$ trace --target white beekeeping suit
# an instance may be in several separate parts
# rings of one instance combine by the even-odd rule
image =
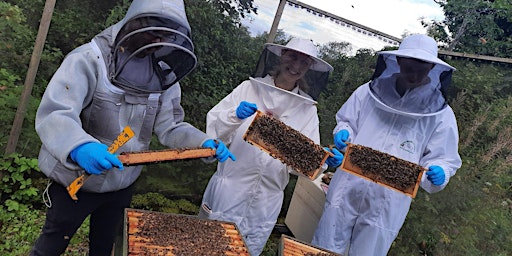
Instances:
[[[351,143],[363,145],[418,164],[424,167],[438,166],[442,168],[445,177],[443,184],[435,185],[424,175],[421,180],[421,187],[430,193],[437,192],[443,189],[461,165],[461,161],[458,151],[458,133],[456,120],[453,111],[447,104],[443,94],[451,79],[451,74],[454,68],[437,58],[437,43],[431,38],[424,35],[413,35],[405,38],[398,50],[380,52],[375,73],[371,81],[359,87],[342,106],[336,115],[337,125],[334,130],[334,134],[345,129],[350,135],[349,139]],[[406,218],[411,202],[411,197],[338,169],[330,183],[323,215],[319,223],[312,242],[316,245],[345,255],[348,249],[348,255],[367,256],[386,255]],[[407,90],[401,95],[395,88],[396,81],[404,70],[417,68],[413,66],[399,66],[396,57],[423,61],[432,67],[422,85]]]
[[[230,145],[228,149],[236,155],[236,161],[229,161],[219,164],[216,172],[211,179],[204,194],[199,216],[207,218],[232,222],[236,223],[252,255],[260,255],[280,213],[284,195],[284,190],[289,180],[289,173],[295,172],[274,157],[243,140],[243,136],[254,118],[241,119],[236,116],[236,109],[243,100],[256,104],[259,110],[269,114],[302,133],[319,145],[320,139],[316,103],[307,92],[297,87],[290,91],[284,90],[277,87],[273,76],[266,74],[270,70],[267,64],[278,59],[283,48],[301,52],[312,57],[315,61],[306,75],[313,75],[316,80],[308,83],[310,87],[320,91],[324,87],[332,67],[317,57],[316,49],[310,40],[293,39],[286,46],[267,44],[261,58],[256,72],[251,79],[244,81],[227,96],[209,111],[207,118],[207,134],[221,139]]]

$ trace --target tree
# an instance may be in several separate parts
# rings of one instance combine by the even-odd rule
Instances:
[[[226,12],[230,17],[238,19],[240,17],[244,18],[246,14],[250,14],[251,12],[256,13],[257,13],[257,9],[253,5],[253,1],[255,0],[210,0],[210,3],[211,1],[213,7],[222,12],[220,13]]]
[[[444,8],[445,20],[442,22],[423,22],[428,28],[429,33],[442,42],[446,43],[448,50],[501,57],[512,57],[512,21],[510,18],[512,15],[512,6],[509,0],[497,0],[493,1],[487,0],[451,0],[447,1],[437,1]],[[449,34],[444,30],[448,28]]]
[[[36,35],[36,32],[26,25],[26,18],[21,9],[17,6],[4,2],[0,2],[0,52],[3,52],[0,56],[0,106],[2,111],[0,111],[0,126],[5,129],[0,129],[0,147],[4,153],[6,144],[23,88],[22,83],[27,71]],[[27,122],[24,122],[22,129],[23,137],[19,139],[18,148],[19,152],[22,152],[28,156],[36,156],[40,143],[33,129],[35,112],[38,102],[38,97],[30,100],[26,116]],[[61,56],[60,51],[53,49],[46,49],[41,56],[43,64],[38,74],[47,74],[55,68]],[[45,84],[43,79],[40,78],[36,80],[36,85]],[[41,91],[42,86],[38,86],[34,91]]]
[[[252,38],[245,27],[239,27],[238,18],[227,15],[219,14],[220,10],[213,8],[216,4],[206,1],[185,1],[187,14],[192,30],[192,37],[195,47],[195,52],[198,58],[198,64],[195,70],[181,82],[184,91],[183,100],[183,105],[191,122],[204,129],[205,118],[207,111],[225,96],[242,81],[246,79],[251,75],[264,43],[264,38]]]

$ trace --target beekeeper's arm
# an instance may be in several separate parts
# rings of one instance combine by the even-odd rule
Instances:
[[[229,158],[234,161],[235,159],[234,155],[230,152],[221,140],[216,140],[216,138],[208,135],[190,124],[184,121],[185,114],[181,104],[181,89],[179,83],[176,83],[167,90],[160,96],[162,104],[161,108],[157,115],[155,123],[155,133],[158,137],[161,143],[171,148],[184,148],[203,147],[215,149],[215,158],[221,162],[225,161]],[[215,160],[212,158],[204,161],[208,162]]]
[[[83,46],[74,50],[68,54],[49,82],[36,113],[35,128],[46,150],[69,169],[80,169],[79,165],[69,157],[71,151],[81,145],[88,143],[100,143],[97,139],[87,133],[83,130],[80,115],[84,107],[90,103],[98,83],[98,72],[101,76],[101,68],[99,67],[94,55],[87,51],[83,53],[87,46]]]
[[[354,91],[354,92],[341,107],[336,114],[336,118],[337,124],[333,131],[334,141],[336,147],[340,150],[344,150],[344,147],[346,147],[346,142],[348,142],[357,135],[357,126],[363,100],[369,96],[367,94],[369,90],[365,87],[369,84],[368,83],[361,86]]]
[[[436,128],[436,130],[432,132],[432,136],[426,147],[424,156],[420,160],[420,165],[428,168],[429,170],[423,174],[421,182],[421,187],[425,190],[430,193],[438,192],[444,189],[452,176],[456,173],[457,169],[461,167],[461,159],[458,153],[458,130],[456,120],[451,107],[444,115]]]
[[[246,83],[250,83],[250,81],[245,81],[235,89],[208,112],[206,125],[206,133],[209,135],[220,139],[229,145],[232,141],[237,129],[244,121],[256,111],[257,107],[254,103],[250,102],[242,103],[246,97],[244,88]],[[237,108],[238,110],[238,116],[237,113]]]

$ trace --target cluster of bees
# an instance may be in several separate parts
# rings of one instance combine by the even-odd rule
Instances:
[[[263,144],[271,156],[280,160],[285,164],[289,166],[293,169],[307,176],[313,176],[317,169],[320,168],[322,161],[326,153],[321,146],[316,144],[310,139],[298,131],[288,126],[281,121],[267,115],[259,115],[253,122],[247,131],[246,138],[250,138],[251,140],[261,142],[256,144]]]
[[[188,216],[168,214],[155,212],[144,212],[138,215],[138,222],[137,231],[132,235],[142,238],[145,242],[146,247],[142,248],[144,255],[244,255],[248,255],[247,249],[243,243],[240,235],[232,224],[232,230],[227,230],[224,223],[217,221],[197,218]],[[239,242],[236,246],[234,243],[235,240]]]
[[[369,177],[376,181],[390,186],[402,191],[405,191],[411,187],[414,187],[418,179],[419,174],[423,171],[423,167],[413,163],[370,148],[358,145],[352,145],[349,159],[351,163],[361,169],[363,175]]]

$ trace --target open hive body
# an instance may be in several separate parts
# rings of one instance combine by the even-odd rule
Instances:
[[[233,255],[250,256],[244,241],[234,223],[203,219],[200,219],[195,216],[173,214],[133,209],[125,209],[125,227],[123,238],[123,252],[115,255],[141,256],[144,255],[160,255],[164,256],[185,255]]]
[[[345,156],[342,164],[340,168],[345,171],[366,179],[370,180],[384,186],[407,195],[413,198],[415,197],[419,187],[422,175],[426,169],[416,164],[393,156],[361,145],[352,144],[348,144],[345,152]],[[369,168],[361,168],[361,165],[363,165]],[[362,161],[362,164],[358,164]]]
[[[307,255],[314,256],[318,255],[325,256],[342,256],[339,254],[308,244],[288,236],[282,235],[280,240],[279,249],[279,256],[302,256]]]
[[[324,150],[321,146],[316,144],[308,137],[277,119],[258,110],[251,124],[244,135],[244,140],[266,152],[273,157],[295,170],[297,175],[304,176],[314,180],[321,171],[321,167],[329,156],[330,153]]]

